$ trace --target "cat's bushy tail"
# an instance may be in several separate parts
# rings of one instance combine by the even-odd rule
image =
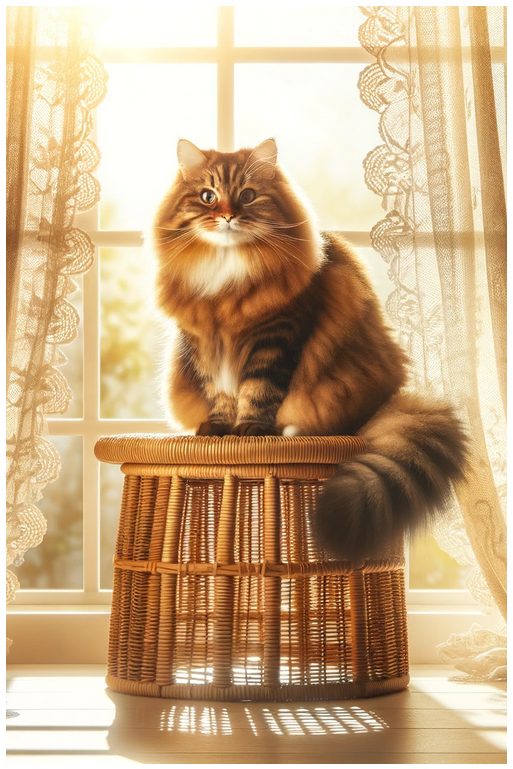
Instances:
[[[390,543],[403,534],[422,528],[435,513],[443,508],[451,495],[451,483],[464,479],[468,454],[468,440],[462,424],[449,404],[409,394],[398,394],[382,407],[357,433],[368,442],[368,450],[339,466],[336,474],[325,484],[313,523],[318,543],[335,557],[353,560],[368,556],[378,557]]]

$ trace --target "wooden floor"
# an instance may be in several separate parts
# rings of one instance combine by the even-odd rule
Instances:
[[[8,668],[7,766],[65,766],[122,767],[137,764],[231,764],[235,763],[278,764],[361,764],[443,764],[506,764],[506,697],[505,684],[459,683],[448,680],[453,669],[416,666],[412,672],[412,681],[407,691],[377,698],[316,703],[242,703],[232,704],[166,700],[122,695],[106,690],[103,669],[97,666],[19,666]]]

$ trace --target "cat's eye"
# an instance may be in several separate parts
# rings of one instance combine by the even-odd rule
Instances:
[[[255,190],[250,188],[246,188],[240,193],[239,200],[242,205],[246,205],[249,204],[255,200],[256,196]]]
[[[217,197],[214,191],[209,189],[205,189],[200,193],[200,197],[202,202],[208,205],[212,205],[217,199]]]

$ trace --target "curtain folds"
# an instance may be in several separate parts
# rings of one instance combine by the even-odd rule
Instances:
[[[489,37],[487,12],[485,7],[472,7],[468,10],[472,52],[472,72],[479,158],[480,177],[488,286],[495,352],[500,389],[504,410],[506,410],[506,273],[505,266],[506,244],[506,212],[504,183],[501,160],[497,112],[494,97],[494,82]]]
[[[503,177],[505,120],[500,117],[504,112],[504,49],[497,41],[505,40],[504,19],[500,8],[415,6],[365,8],[360,37],[361,44],[377,59],[362,71],[358,85],[363,102],[380,114],[379,126],[383,144],[371,151],[364,162],[366,184],[381,196],[386,215],[371,231],[372,244],[389,264],[394,289],[387,302],[387,310],[412,361],[411,387],[448,397],[458,406],[472,436],[472,472],[467,484],[458,489],[458,502],[437,525],[435,534],[440,546],[468,568],[468,587],[483,605],[496,607],[506,617],[505,445],[506,220]],[[502,635],[474,632],[471,636],[454,638],[442,647],[443,654],[466,672],[481,676],[503,676],[504,642]],[[485,658],[491,646],[489,670]]]
[[[30,99],[34,25],[32,8],[19,8],[11,14],[7,30],[7,45],[12,52],[7,64],[7,134],[9,138],[7,144],[6,181],[7,194],[6,221],[6,282],[9,289],[6,293],[6,317],[8,330],[14,329],[14,321],[11,317],[12,302],[21,229],[20,225],[24,209],[24,196],[26,187],[27,169],[28,127],[25,117]],[[8,338],[8,350],[12,346]]]
[[[68,299],[76,287],[72,277],[83,272],[92,264],[94,248],[88,236],[73,225],[74,214],[92,207],[98,200],[99,186],[91,174],[100,157],[91,139],[92,111],[105,93],[105,74],[102,66],[88,51],[87,11],[56,6],[47,8],[11,7],[7,9],[7,314],[7,528],[7,567],[20,564],[26,551],[40,543],[47,525],[37,506],[45,485],[58,476],[61,461],[54,446],[43,437],[46,414],[64,413],[72,395],[61,368],[67,360],[59,347],[76,337],[79,317]],[[10,568],[7,573],[7,603],[13,598],[19,582]]]

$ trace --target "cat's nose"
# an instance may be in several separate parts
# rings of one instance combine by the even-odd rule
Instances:
[[[234,215],[232,214],[222,214],[222,218],[224,218],[229,224],[233,218],[234,220]]]

